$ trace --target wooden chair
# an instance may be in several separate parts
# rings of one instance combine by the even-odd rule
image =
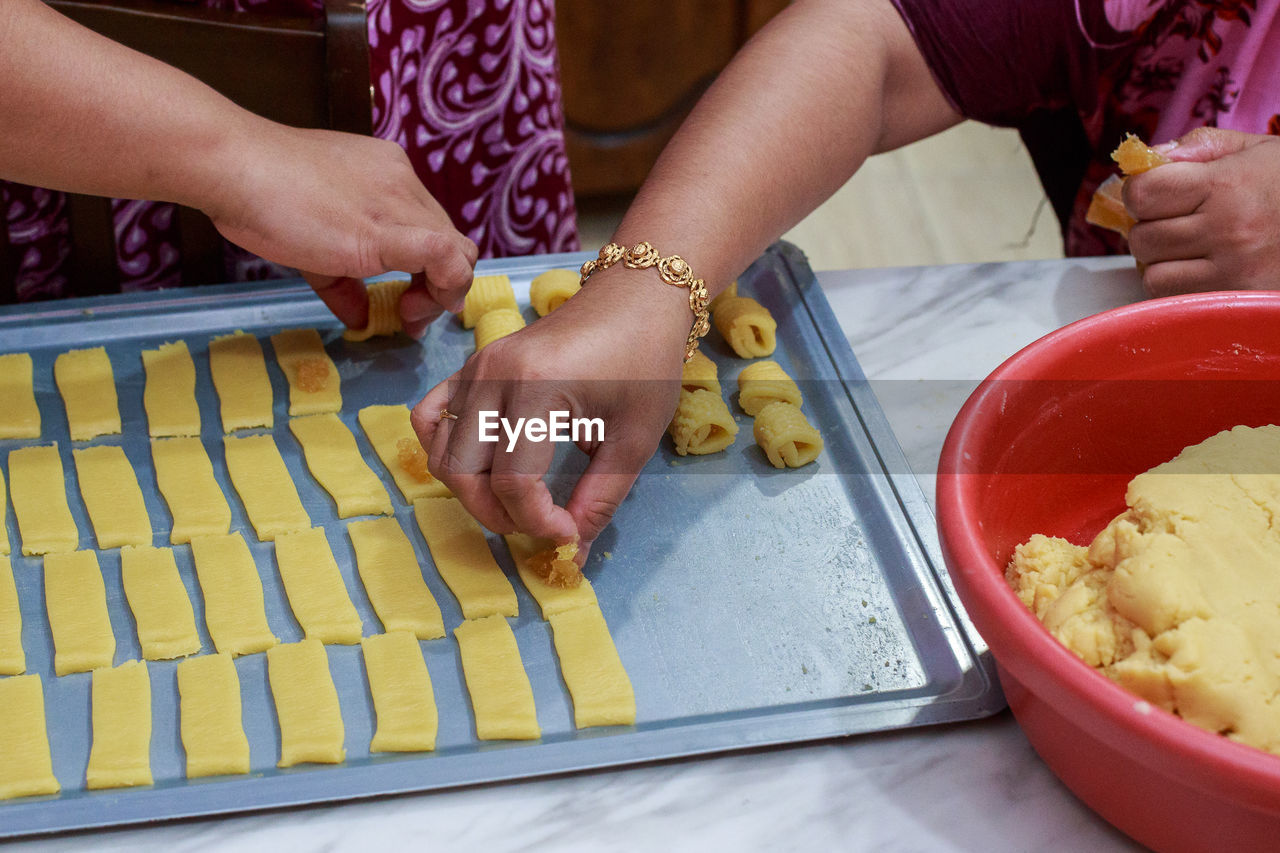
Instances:
[[[324,0],[324,14],[312,19],[243,12],[225,12],[159,0],[45,0],[51,7],[94,31],[183,70],[255,113],[292,126],[325,128],[368,135],[372,133],[372,96],[364,0]],[[110,199],[68,193],[67,207],[71,244],[70,272],[78,296],[119,291],[118,272]],[[184,285],[223,281],[222,242],[211,221],[199,211],[179,206],[177,218]],[[16,252],[8,244],[7,230],[0,226],[0,303],[15,301]]]

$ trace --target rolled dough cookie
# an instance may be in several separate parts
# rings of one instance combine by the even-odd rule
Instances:
[[[42,681],[38,674],[0,679],[0,755],[5,757],[0,763],[0,800],[32,796],[58,794],[61,788],[53,773],[46,723]]]
[[[523,584],[539,605],[543,619],[549,619],[553,614],[588,605],[597,605],[597,600],[590,582],[584,577],[576,587],[558,587],[547,584],[529,565],[534,556],[546,550],[552,543],[548,540],[541,540],[522,534],[511,534],[504,537]]]
[[[767,404],[756,414],[753,426],[753,433],[757,443],[765,453],[769,461],[775,468],[800,467],[814,461],[823,450],[824,442],[819,432],[809,423],[800,409],[789,403],[776,401]]]
[[[717,396],[722,395],[722,387],[718,377],[718,368],[715,362],[710,359],[700,351],[696,351],[692,357],[683,365],[681,385],[683,390],[688,391],[705,390]]]
[[[573,700],[576,728],[615,725],[631,725],[635,723],[636,709],[633,687],[619,657],[606,623],[598,606],[589,605],[553,614],[549,619],[562,676]]]
[[[412,632],[419,639],[436,639],[445,635],[441,611],[425,582],[411,543],[395,517],[350,522],[348,529],[355,553],[358,571],[371,603],[386,631],[405,630]]]
[[[463,672],[475,717],[477,737],[482,740],[531,740],[541,737],[532,691],[513,632],[504,617],[495,615],[476,620],[466,620],[453,631],[458,643]]]
[[[393,511],[389,495],[382,482],[364,461],[352,433],[335,414],[329,413],[296,418],[290,420],[290,428],[302,447],[309,470],[321,485],[334,498],[340,518],[362,515],[390,515]]]
[[[28,353],[11,353],[0,355],[0,439],[16,439],[39,438],[41,434],[41,418],[34,394],[32,358]]]
[[[72,450],[80,491],[93,528],[99,549],[108,549],[128,545],[150,545],[153,537],[152,527],[133,468],[121,447],[110,444]]]
[[[270,541],[281,533],[310,529],[312,521],[303,506],[274,440],[271,435],[256,435],[240,438],[224,437],[225,457],[230,477],[260,541]]]
[[[7,527],[7,491],[2,469],[0,472],[0,555],[9,555],[11,548]]]
[[[206,626],[217,651],[237,656],[264,651],[280,642],[270,629],[265,612],[263,589],[253,558],[242,536],[238,532],[222,536],[197,537],[192,539],[191,546],[197,575],[204,598]]]
[[[189,658],[180,662],[177,667],[177,680],[180,699],[180,734],[186,756],[186,778],[248,773],[250,769],[250,747],[243,729],[240,684],[231,655],[220,653]]]
[[[212,379],[220,400],[220,413],[224,434],[241,429],[260,427],[270,428],[273,423],[273,395],[260,342],[252,335],[238,331],[232,334],[215,338],[209,343],[209,357]]]
[[[149,432],[151,437],[196,436],[200,434],[200,412],[195,396],[195,368],[185,340],[162,344],[158,349],[141,351],[146,377],[144,392],[144,407],[148,418]]]
[[[339,412],[341,408],[340,381],[336,366],[326,352],[318,332],[314,329],[294,329],[281,331],[271,337],[277,360],[288,381],[290,389],[289,416]]]
[[[228,503],[214,476],[213,468],[207,452],[199,438],[180,437],[154,440],[150,444],[158,487],[173,517],[170,544],[187,544],[194,536],[224,534],[230,531],[231,511]]]
[[[25,656],[22,644],[21,631],[22,623],[18,597],[9,558],[0,555],[0,675],[17,675],[25,672]]]
[[[22,555],[72,552],[79,543],[79,534],[69,508],[64,487],[63,467],[57,444],[19,448],[9,454],[10,491],[22,543]]]
[[[361,642],[362,622],[351,600],[322,527],[280,535],[274,542],[278,566],[291,608],[307,638],[315,638],[324,643],[355,644]]]
[[[363,329],[348,329],[342,334],[345,341],[361,342],[375,336],[391,336],[403,330],[402,321],[399,310],[399,299],[409,287],[411,283],[410,279],[396,279],[370,283],[367,288],[368,304],[368,317],[366,325]]]
[[[530,301],[540,317],[549,314],[574,295],[581,288],[579,271],[564,269],[551,269],[535,277],[530,284]]]
[[[518,604],[513,587],[494,559],[480,526],[455,498],[426,498],[414,502],[415,517],[432,555],[436,568],[457,599],[465,619],[474,619],[495,614],[514,617],[518,615]]]
[[[738,374],[739,405],[748,415],[757,416],[765,406],[772,402],[787,402],[798,408],[802,405],[802,395],[798,386],[782,367],[772,360],[762,360],[748,365]]]
[[[143,657],[148,660],[168,660],[198,653],[201,649],[201,642],[196,629],[193,608],[178,571],[172,550],[163,548],[125,546],[121,551],[122,585],[130,608],[134,616]]]
[[[447,487],[431,475],[427,467],[427,455],[411,425],[409,409],[403,405],[374,405],[359,409],[358,420],[373,448],[394,479],[405,501],[410,503],[422,497],[450,497],[451,493]]]
[[[278,719],[281,737],[281,755],[278,766],[283,768],[306,762],[335,764],[345,760],[344,729],[337,692],[330,672],[325,647],[319,640],[307,639],[302,641],[273,647],[267,653],[269,680]]]
[[[44,584],[47,614],[55,651],[54,659],[55,671],[58,676],[112,666],[116,646],[106,602],[105,585],[95,551],[77,551],[64,554],[50,554],[44,558]]]
[[[69,351],[61,354],[55,359],[54,372],[56,383],[64,402],[72,441],[88,440],[100,435],[121,433],[121,423],[112,367],[104,347]]]
[[[376,729],[370,745],[370,752],[406,752],[435,750],[438,725],[438,714],[429,675],[418,640],[408,631],[395,631],[390,633],[366,637],[361,641],[363,656],[377,719]]]
[[[461,318],[464,328],[472,329],[483,315],[491,311],[505,308],[514,310],[518,310],[513,289],[509,277],[503,274],[475,276],[464,300],[464,308]]]
[[[766,307],[749,297],[733,296],[726,298],[717,298],[717,303],[712,316],[715,327],[740,358],[757,358],[772,354],[776,347],[776,322]]]
[[[153,784],[150,762],[150,747],[152,723],[151,688],[146,662],[129,660],[118,667],[97,669],[92,674],[92,744],[86,775],[87,788],[92,789],[119,788]]]

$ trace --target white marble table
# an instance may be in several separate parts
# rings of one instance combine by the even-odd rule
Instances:
[[[44,839],[16,844],[17,850],[354,850],[478,849],[491,853],[510,850],[775,850],[978,851],[1131,850],[1135,846],[1078,802],[1037,758],[1007,711],[988,720],[701,759],[342,805]],[[1089,314],[1142,298],[1137,277],[1126,258],[823,273],[820,280],[930,499],[938,454],[949,423],[972,387],[1007,356],[1046,332]]]

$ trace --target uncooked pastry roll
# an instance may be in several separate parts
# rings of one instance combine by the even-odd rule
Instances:
[[[505,275],[476,276],[465,298],[462,319],[464,328],[470,329],[476,326],[481,317],[490,311],[507,308],[517,311],[517,304],[509,278]]]
[[[766,405],[755,418],[753,431],[756,442],[763,449],[772,465],[777,468],[802,466],[815,460],[823,448],[823,441],[817,430],[811,426],[799,408],[787,402],[773,402]]]
[[[728,342],[738,356],[744,358],[757,358],[772,354],[776,346],[776,322],[768,310],[754,299],[734,296],[721,302],[713,317],[714,323],[721,336]]]
[[[347,329],[342,336],[345,340],[358,342],[367,340],[374,336],[389,336],[401,331],[403,327],[399,309],[399,299],[410,286],[410,279],[396,279],[376,282],[369,284],[367,290],[369,304],[367,322],[363,329]]]
[[[718,295],[709,303],[708,310],[713,313],[727,300],[738,296],[738,281],[734,280]]]
[[[551,269],[532,279],[530,290],[530,298],[533,306],[540,317],[549,314],[575,294],[580,288],[580,277],[577,272],[565,269]]]
[[[717,365],[700,351],[696,351],[690,360],[683,365],[682,374],[682,388],[687,391],[702,389],[713,393],[717,396],[721,396],[722,390],[718,377],[718,370]]]
[[[739,404],[747,414],[755,416],[770,402],[787,402],[798,408],[802,403],[802,396],[799,388],[789,375],[772,359],[751,364],[742,370],[738,376]]]
[[[517,331],[525,326],[525,322],[519,311],[513,308],[500,308],[485,313],[479,320],[475,326],[474,333],[477,353],[497,339]]]
[[[723,450],[733,443],[738,427],[722,397],[707,390],[699,389],[692,391],[681,391],[679,404],[668,429],[679,455],[705,455]]]

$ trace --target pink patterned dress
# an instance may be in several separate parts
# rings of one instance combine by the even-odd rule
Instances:
[[[374,134],[404,147],[420,179],[452,217],[455,225],[478,244],[483,258],[576,250],[576,212],[565,151],[554,25],[554,0],[368,0],[368,29],[374,97]],[[0,226],[7,225],[11,249],[18,265],[16,294],[19,301],[74,295],[74,284],[68,280],[68,233],[63,194],[0,181]],[[122,290],[143,290],[182,284],[173,205],[118,199],[113,204]],[[214,8],[295,14],[319,11],[321,0],[185,0]],[[228,245],[227,280],[246,280],[294,274]]]
[[[1280,0],[901,0],[893,0],[949,101],[965,117],[1019,129],[1061,223],[1069,256],[1127,252],[1123,237],[1086,224],[1083,218],[1094,190],[1116,167],[1108,155],[1129,131],[1154,144],[1172,140],[1199,126],[1214,126],[1261,134],[1280,134]]]

